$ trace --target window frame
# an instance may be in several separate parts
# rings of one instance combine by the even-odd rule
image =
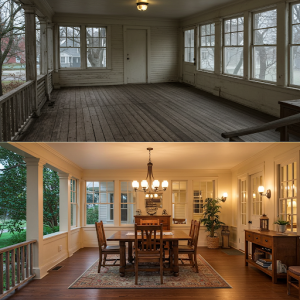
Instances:
[[[72,230],[73,229],[77,227],[78,227],[78,192],[78,180],[75,178],[71,178],[70,181],[70,187],[74,186],[74,182],[75,184],[75,189],[72,190],[72,187],[70,190],[70,196],[71,214],[72,212],[72,207],[75,206],[75,225],[72,225],[72,219],[70,225]],[[75,199],[75,202],[71,200],[74,199]],[[73,181],[73,186],[72,184]],[[73,198],[72,196],[73,193]]]
[[[185,207],[185,215],[186,225],[188,222],[188,214],[187,209],[189,205],[188,194],[188,185],[189,181],[187,179],[185,180],[172,180],[171,183],[171,225],[174,226],[174,225],[176,226],[180,225],[183,226],[180,224],[174,224],[173,221],[173,220],[175,217],[173,213],[173,205],[176,205],[176,202],[173,202],[173,183],[176,182],[185,182],[186,184],[186,198],[184,203],[183,202],[179,204],[184,204]],[[180,184],[179,185],[180,187]]]
[[[292,84],[291,81],[292,65],[291,67],[292,61],[292,57],[291,53],[293,45],[294,46],[298,46],[300,50],[300,41],[299,44],[294,44],[293,41],[293,32],[292,30],[294,25],[297,25],[295,24],[293,24],[293,6],[298,4],[299,5],[300,5],[300,1],[295,1],[297,2],[291,2],[289,8],[289,12],[288,31],[289,38],[288,45],[288,87],[297,88],[295,89],[300,89],[300,84],[298,85]],[[300,21],[299,23],[296,24],[299,25],[300,27]]]
[[[183,28],[183,63],[186,64],[195,65],[196,63],[196,57],[197,55],[196,50],[197,52],[196,45],[196,28],[194,27]],[[185,44],[185,33],[186,31],[190,31],[193,30],[194,32],[194,45],[190,47],[186,47]],[[191,49],[194,48],[194,60],[193,62],[185,61],[185,49],[187,48]]]
[[[198,61],[197,71],[213,73],[215,72],[215,67],[216,41],[216,23],[217,22],[213,21],[212,22],[200,24],[198,26],[198,31],[199,33],[197,37],[197,42],[199,46],[197,48],[198,54],[197,52],[195,56],[198,57]],[[213,70],[203,69],[201,67],[201,48],[213,48],[214,52],[214,66]],[[214,25],[215,31],[213,35],[215,38],[214,46],[202,46],[201,37],[202,39],[202,32],[201,30],[202,26],[206,26],[209,25]],[[210,37],[212,36],[212,34],[208,35],[211,36]],[[207,35],[205,35],[205,36],[209,36]]]
[[[250,73],[250,80],[256,82],[268,84],[276,86],[278,81],[277,75],[278,75],[277,67],[278,61],[278,9],[276,5],[265,8],[253,11],[251,14],[251,29],[250,40],[251,38],[250,47],[250,64],[251,68]],[[255,59],[254,54],[254,50],[255,46],[258,47],[276,47],[276,79],[275,81],[271,81],[259,79],[254,77],[254,63]],[[275,28],[277,29],[276,34],[276,44],[274,44],[254,45],[255,38],[254,33],[256,29],[254,29],[254,23],[255,14],[261,13],[269,11],[273,11],[271,10],[276,10],[277,16],[276,14],[277,20],[276,27],[267,27],[268,29],[271,28]]]
[[[222,19],[222,44],[221,48],[222,64],[222,70],[221,74],[224,76],[227,76],[239,79],[243,79],[245,76],[244,72],[245,52],[245,17],[243,13],[239,13],[238,15],[235,15],[228,17]],[[237,46],[231,46],[233,45],[226,46],[225,43],[225,33],[226,35],[225,28],[225,22],[232,19],[239,19],[237,18],[242,18],[244,19],[243,38],[243,45],[241,46],[235,45]],[[232,47],[238,47],[243,49],[243,75],[237,75],[226,73],[225,72],[225,49]],[[231,35],[232,31],[228,32],[226,33]],[[236,31],[237,33],[241,31]]]
[[[126,182],[127,184],[127,193],[125,194],[128,194],[128,184],[132,185],[132,180],[121,180],[119,181],[120,189],[120,202],[119,200],[120,217],[119,222],[120,226],[127,226],[134,225],[135,221],[133,219],[133,222],[131,223],[122,223],[121,216],[122,209],[122,205],[126,204],[127,205],[134,205],[136,212],[138,201],[137,192],[134,191],[134,189],[132,189],[132,192],[129,191],[132,195],[133,200],[135,197],[135,202],[132,202],[122,203],[122,199],[121,194],[122,196],[122,190],[121,186],[122,182]],[[134,218],[134,214],[133,217]],[[128,207],[127,208],[128,210]]]

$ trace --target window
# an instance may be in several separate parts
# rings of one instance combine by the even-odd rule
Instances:
[[[287,165],[280,166],[280,186],[279,209],[279,219],[290,221],[290,225],[287,226],[287,229],[293,232],[297,232],[297,163],[295,162]]]
[[[276,58],[277,46],[277,9],[267,11],[255,13],[253,15],[253,56],[252,60],[253,74],[253,78],[256,79],[273,82],[276,82],[277,78],[277,62]]]
[[[61,59],[61,63],[64,64],[66,60],[65,61],[65,57],[62,56]]]
[[[244,17],[238,17],[236,18],[228,19],[224,21],[224,40],[223,44],[224,49],[223,50],[224,64],[223,68],[225,74],[228,74],[238,76],[243,76],[243,67],[244,33]]]
[[[187,185],[186,181],[174,181],[176,182],[172,182],[172,214],[173,218],[180,219],[186,219],[186,207],[187,197],[186,193],[187,189]]]
[[[209,24],[200,26],[200,52],[199,50],[200,57],[199,62],[200,60],[200,69],[205,70],[214,71],[214,63],[215,41],[215,24],[213,23]]]
[[[192,30],[185,30],[184,33],[184,61],[187,62],[194,63],[195,58],[194,53],[194,29],[190,29]]]
[[[76,227],[77,225],[77,184],[76,180],[72,179],[71,179],[70,183],[70,187],[71,207],[71,227]]]
[[[104,224],[113,224],[114,216],[114,182],[110,181],[106,182],[86,182],[86,209],[87,207],[86,216],[86,225],[93,224],[96,222],[103,221]]]
[[[36,17],[35,20],[36,18],[36,65],[37,75],[39,75],[41,74],[39,58],[40,58],[41,48],[41,36],[40,23],[39,18]]]
[[[240,194],[241,212],[241,224],[243,225],[247,225],[247,184],[246,180],[241,180],[240,183]]]
[[[193,219],[197,220],[201,219],[201,218],[203,214],[203,206],[206,198],[215,198],[215,181],[193,181]]]
[[[107,31],[105,27],[97,27],[99,28],[93,27],[95,28],[87,28],[86,30],[87,48],[87,67],[90,68],[96,68],[94,67],[102,68],[106,68],[106,58],[107,36]]]
[[[122,183],[121,181],[121,224],[134,224],[134,216],[136,209],[136,192],[134,192],[132,186],[132,182],[123,181]]]
[[[69,56],[69,60],[64,62],[63,63],[61,59],[61,63],[60,67],[63,68],[80,68],[81,66],[81,61],[76,62],[72,62],[72,58],[73,56],[80,57],[80,27],[60,27],[60,57],[65,56]]]
[[[256,174],[251,176],[251,180],[252,196],[252,215],[257,216],[261,216],[262,214],[262,197],[258,192],[258,190],[259,186],[263,186],[263,178],[261,174]]]
[[[300,3],[296,4],[291,5],[292,12],[290,13],[292,14],[291,19],[291,35],[290,56],[290,84],[300,86]]]

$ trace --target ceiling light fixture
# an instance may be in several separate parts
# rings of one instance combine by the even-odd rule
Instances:
[[[140,2],[139,0],[137,3],[137,9],[140,11],[146,11],[148,7],[148,5],[149,3],[145,1]]]
[[[162,190],[159,190],[160,185],[159,181],[154,179],[154,176],[152,170],[153,165],[151,161],[151,152],[154,148],[146,148],[149,152],[149,161],[147,165],[148,167],[147,175],[146,180],[141,181],[141,186],[142,190],[138,190],[139,188],[139,183],[138,181],[134,181],[132,182],[132,186],[136,192],[144,192],[146,198],[154,199],[159,198],[158,192],[166,191],[168,187],[168,181],[166,181],[166,180],[162,182]]]

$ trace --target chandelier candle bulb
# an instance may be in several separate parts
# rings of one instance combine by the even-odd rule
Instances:
[[[161,183],[157,180],[154,180],[153,185],[154,188],[157,189],[159,188],[160,184]]]
[[[264,193],[264,187],[263,186],[259,186],[258,191],[260,193]]]
[[[137,181],[133,181],[132,184],[132,186],[135,190],[139,188],[139,182]]]
[[[162,183],[162,187],[164,190],[168,188],[168,181],[164,180]]]
[[[141,183],[141,187],[144,189],[148,189],[148,184],[147,180],[143,180]]]

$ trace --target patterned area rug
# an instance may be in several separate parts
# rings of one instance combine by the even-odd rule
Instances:
[[[180,267],[179,276],[175,278],[171,272],[164,272],[163,283],[161,286],[160,281],[160,277],[159,273],[145,272],[139,272],[138,281],[138,285],[135,285],[135,276],[133,272],[127,272],[124,278],[119,276],[119,267],[116,266],[112,267],[111,266],[101,267],[101,272],[97,274],[98,260],[69,287],[71,289],[127,289],[142,288],[146,289],[155,288],[159,289],[164,288],[168,289],[171,288],[182,288],[186,289],[195,288],[230,288],[232,287],[207,263],[202,256],[198,255],[198,259],[199,273],[196,273],[192,267]]]

